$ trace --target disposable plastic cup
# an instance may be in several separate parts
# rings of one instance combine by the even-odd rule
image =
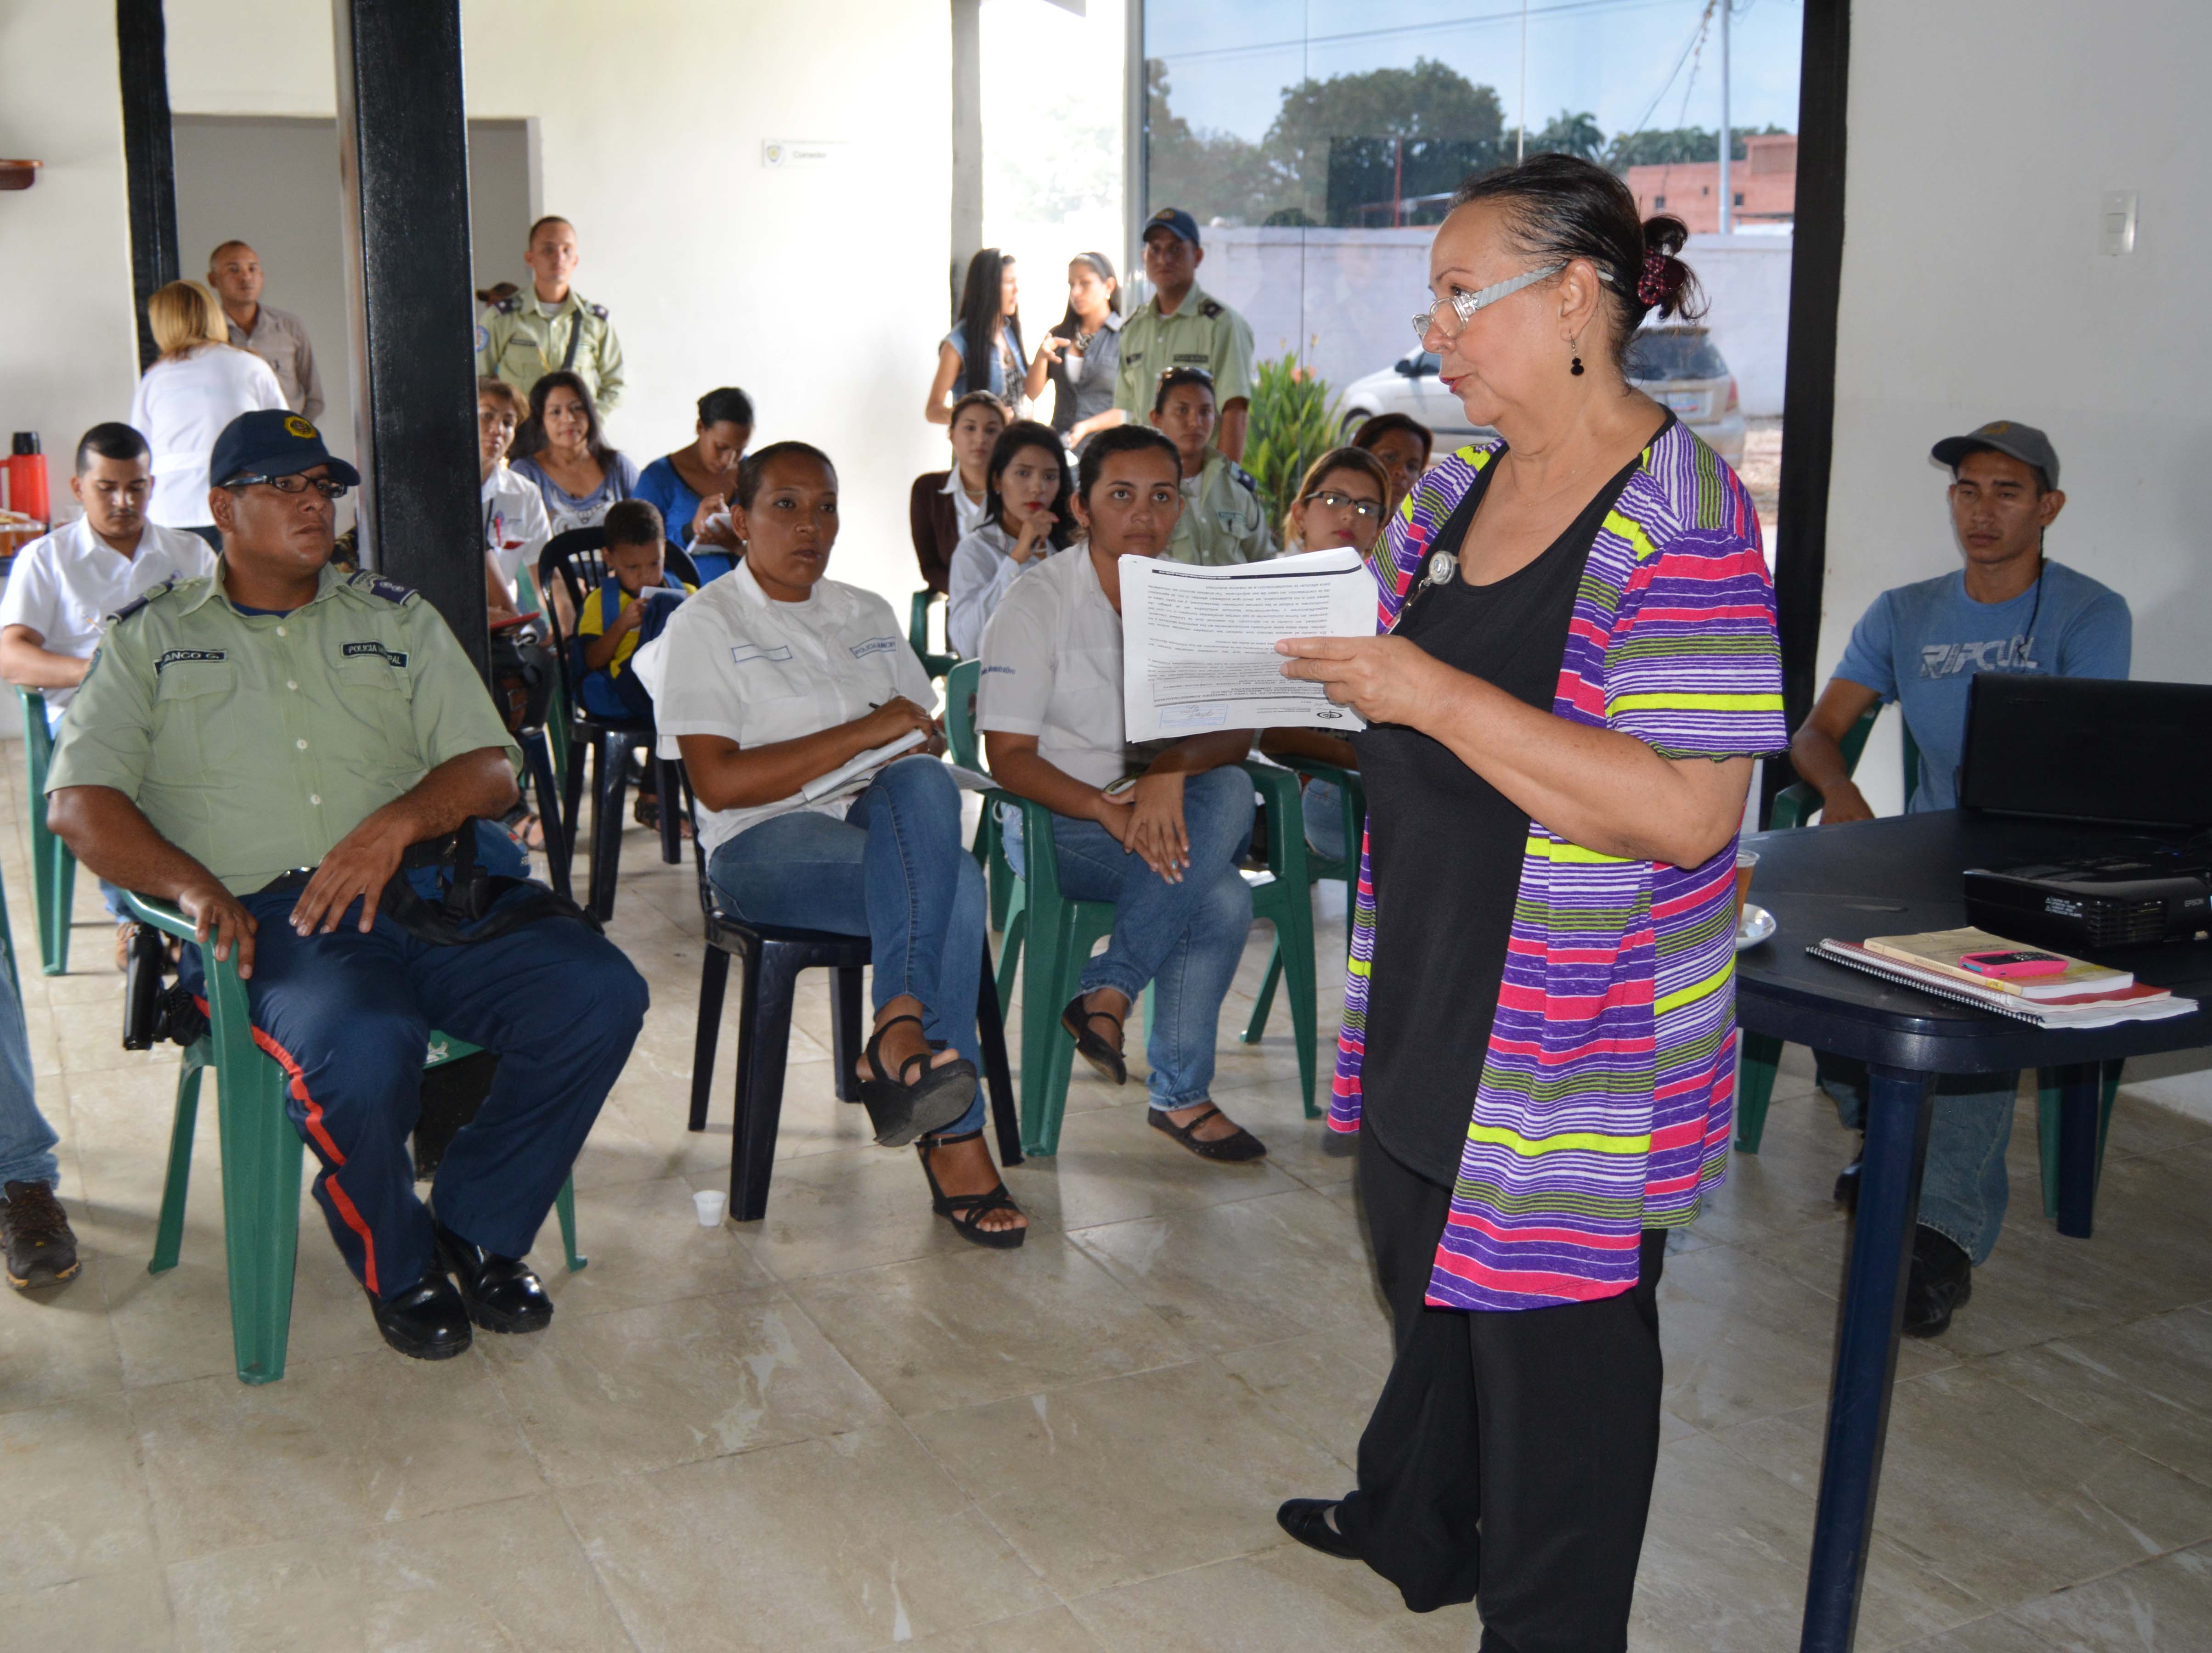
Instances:
[[[722,1221],[726,1208],[726,1196],[722,1190],[710,1190],[695,1193],[694,1201],[697,1221],[702,1227],[710,1228],[719,1226]]]

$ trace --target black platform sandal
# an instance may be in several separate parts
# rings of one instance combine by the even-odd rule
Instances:
[[[977,1076],[974,1066],[963,1057],[939,1066],[929,1066],[932,1057],[946,1047],[933,1041],[927,1051],[911,1056],[901,1064],[897,1079],[887,1077],[880,1058],[884,1033],[902,1021],[923,1026],[921,1016],[906,1014],[891,1018],[875,1029],[866,1047],[864,1060],[870,1075],[860,1081],[861,1099],[876,1129],[876,1142],[882,1147],[901,1147],[915,1141],[919,1136],[952,1123],[966,1113],[977,1092]],[[909,1079],[917,1064],[925,1070],[918,1080]]]
[[[932,1148],[975,1141],[984,1135],[980,1129],[955,1135],[930,1137],[915,1143],[932,1191],[934,1213],[945,1217],[963,1238],[989,1249],[1012,1250],[1024,1244],[1027,1226],[986,1229],[979,1226],[986,1214],[998,1210],[1021,1211],[1002,1181],[988,1191],[978,1194],[945,1196],[938,1182],[930,1161]]]
[[[1127,1076],[1125,1059],[1119,1047],[1105,1040],[1091,1030],[1090,1024],[1095,1018],[1114,1021],[1118,1033],[1125,1031],[1122,1019],[1107,1012],[1090,1012],[1084,1010],[1084,995],[1079,994],[1065,1008],[1060,1020],[1073,1038],[1076,1052],[1101,1076],[1116,1086],[1126,1084]]]

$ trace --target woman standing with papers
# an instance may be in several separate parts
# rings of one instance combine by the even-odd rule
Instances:
[[[826,455],[788,440],[751,453],[739,465],[731,509],[749,554],[726,578],[710,582],[672,616],[663,634],[656,702],[664,756],[681,755],[702,813],[699,830],[712,884],[723,910],[746,922],[871,937],[875,1025],[858,1069],[878,1143],[917,1143],[937,1208],[966,1239],[1001,1250],[1022,1244],[1027,1222],[1000,1181],[983,1140],[975,1007],[984,954],[985,893],[981,871],[961,842],[959,795],[950,772],[930,754],[942,751],[929,681],[881,596],[823,577],[838,532],[838,479]],[[826,788],[818,784],[865,756],[904,742],[908,753]]]
[[[1061,1014],[1080,1057],[1116,1086],[1127,1081],[1123,1028],[1133,1002],[1148,982],[1157,984],[1148,1051],[1151,1123],[1203,1159],[1245,1163],[1263,1157],[1265,1147],[1209,1099],[1220,1010],[1253,923],[1251,896],[1235,864],[1253,831],[1254,787],[1237,766],[1250,750],[1251,730],[1219,730],[1137,749],[1126,744],[1120,559],[1160,557],[1182,508],[1177,451],[1158,431],[1123,425],[1098,433],[1084,450],[1073,510],[1090,534],[1085,548],[1050,558],[1011,587],[984,631],[978,721],[993,776],[1004,789],[1052,809],[1062,893],[1079,900],[1112,901],[1116,917],[1106,951],[1085,964],[1079,992]],[[1024,866],[1019,815],[1011,815],[1006,849],[1018,871]]]
[[[1656,1293],[1668,1231],[1688,1225],[1725,1167],[1734,1073],[1733,851],[1753,758],[1785,742],[1772,596],[1750,497],[1727,465],[1621,376],[1621,354],[1646,313],[1678,314],[1695,293],[1675,220],[1639,223],[1629,191],[1602,168],[1554,154],[1463,185],[1431,247],[1432,303],[1415,325],[1474,423],[1498,430],[1427,473],[1377,558],[1382,636],[1287,641],[1287,674],[1322,681],[1371,725],[1355,737],[1370,800],[1331,1125],[1360,1132],[1358,1177],[1396,1334],[1396,1359],[1359,1445],[1357,1487],[1340,1500],[1291,1499],[1278,1517],[1300,1541],[1382,1572],[1416,1611],[1475,1600],[1486,1650],[1622,1650],[1657,1455],[1662,1377]]]

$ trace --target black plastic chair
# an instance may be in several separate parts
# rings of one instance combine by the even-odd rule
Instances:
[[[861,971],[872,960],[868,938],[744,923],[717,911],[705,855],[695,839],[695,857],[705,938],[689,1126],[696,1133],[705,1129],[731,958],[742,960],[729,1208],[736,1221],[754,1222],[765,1217],[781,1107],[795,986],[800,972],[811,969],[833,970],[833,1058],[836,1093],[842,1102],[860,1101],[856,1065],[864,1047]],[[987,936],[976,1008],[986,1088],[1002,1166],[1021,1163],[1020,1129]]]
[[[577,697],[568,639],[550,596],[551,581],[557,577],[574,611],[580,614],[588,594],[607,578],[605,528],[596,525],[564,531],[552,538],[540,555],[537,575],[560,673],[561,692],[568,716],[569,742],[563,798],[562,845],[556,857],[552,839],[547,839],[549,860],[556,862],[555,887],[565,891],[580,821],[586,752],[592,754],[592,854],[587,906],[603,923],[612,915],[630,755],[641,748],[659,806],[662,860],[672,866],[681,863],[682,783],[678,766],[658,758],[656,732],[648,720],[606,718],[584,711]],[[684,553],[672,545],[665,551],[667,568],[680,580],[696,586],[698,572]]]

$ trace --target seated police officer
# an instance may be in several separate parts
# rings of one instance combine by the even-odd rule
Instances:
[[[410,1357],[446,1359],[469,1346],[471,1322],[491,1332],[536,1331],[550,1321],[552,1305],[522,1262],[636,1036],[647,1001],[644,983],[619,951],[579,921],[541,914],[554,899],[538,886],[514,883],[483,912],[435,942],[436,868],[401,869],[409,850],[499,816],[516,798],[508,736],[485,689],[439,613],[408,588],[331,566],[336,499],[359,479],[301,416],[275,409],[240,415],[215,442],[209,507],[225,543],[215,575],[167,584],[117,615],[69,709],[48,781],[50,821],[82,862],[119,886],[179,906],[218,959],[236,958],[259,1044],[288,1070],[290,1117],[322,1165],[313,1192],[388,1343]],[[433,1027],[499,1054],[496,1076],[481,1109],[447,1148],[433,1190],[435,1219],[415,1195],[409,1137],[419,1110],[422,1065]],[[186,948],[182,975],[198,988],[198,948]]]

